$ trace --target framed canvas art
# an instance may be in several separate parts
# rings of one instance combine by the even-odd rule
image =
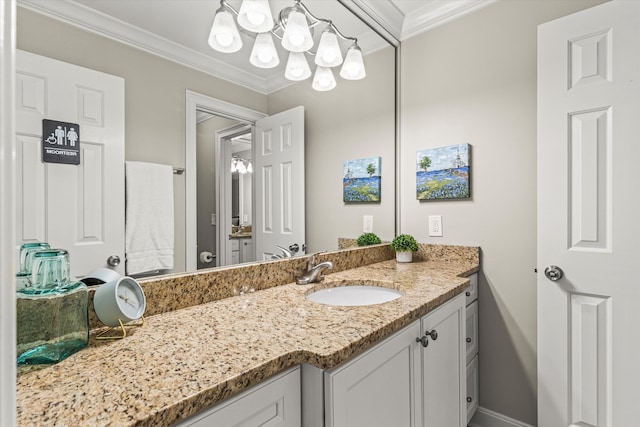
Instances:
[[[416,161],[416,194],[418,200],[464,199],[470,197],[470,144],[465,144],[427,149],[417,152]]]
[[[343,169],[343,199],[344,203],[381,202],[381,157],[372,157],[368,158],[345,161]]]

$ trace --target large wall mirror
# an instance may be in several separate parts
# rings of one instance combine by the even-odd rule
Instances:
[[[187,208],[187,193],[193,191],[215,200],[215,183],[209,188],[192,189],[196,171],[188,169],[187,93],[195,93],[269,116],[300,106],[304,107],[305,141],[304,145],[305,241],[307,253],[338,249],[338,238],[356,238],[363,232],[363,216],[373,216],[373,231],[384,240],[393,239],[396,227],[396,136],[397,132],[396,91],[396,48],[392,39],[373,30],[355,1],[303,1],[313,13],[336,21],[347,14],[351,16],[343,31],[348,32],[351,26],[363,35],[361,43],[367,75],[362,81],[348,81],[337,77],[337,87],[330,92],[317,92],[311,88],[311,80],[291,84],[269,83],[265,74],[257,85],[240,75],[244,82],[230,82],[229,75],[242,74],[240,67],[254,67],[244,58],[225,69],[219,65],[209,67],[198,52],[187,52],[178,45],[173,47],[178,55],[172,57],[171,51],[120,40],[116,30],[126,28],[130,35],[151,33],[154,28],[139,28],[121,23],[112,24],[113,32],[105,34],[109,27],[95,21],[95,16],[108,14],[111,7],[130,7],[130,17],[149,15],[150,1],[120,2],[85,0],[74,2],[18,1],[18,21],[17,48],[120,77],[125,80],[125,159],[164,164],[186,169],[184,174],[174,176],[175,259],[173,272],[177,273],[212,266],[188,259],[187,228],[194,227],[206,230],[214,221],[211,212],[199,220]],[[344,203],[343,198],[343,165],[345,161],[371,157],[381,157],[381,201],[373,203]],[[175,0],[178,9],[199,8],[200,22],[183,22],[179,37],[196,37],[207,49],[206,40],[218,2],[207,0]],[[84,19],[76,18],[72,23],[64,9],[55,13],[46,9],[53,3],[62,4],[66,8],[80,5]],[[240,225],[253,225],[250,208],[241,215]],[[214,175],[215,159],[206,167],[198,158],[198,172],[208,168]],[[275,11],[294,2],[278,1],[269,1]],[[252,122],[242,121],[214,125],[226,128]],[[162,15],[154,14],[154,26],[163,26]],[[177,20],[185,19],[186,13],[175,12],[173,18]],[[216,118],[217,112],[204,108],[202,112]],[[213,143],[216,133],[202,130]],[[196,254],[211,252],[210,248],[198,247]],[[199,118],[204,128],[215,121]],[[229,2],[237,8],[239,0]]]

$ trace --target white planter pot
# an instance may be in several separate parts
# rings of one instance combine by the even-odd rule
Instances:
[[[396,252],[396,258],[397,262],[404,262],[404,263],[408,262],[412,262],[412,256],[413,252],[411,251],[399,251],[401,252]]]

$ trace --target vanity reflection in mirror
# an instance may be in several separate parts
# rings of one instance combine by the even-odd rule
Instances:
[[[312,90],[311,79],[291,84],[278,75],[258,70],[248,61],[253,39],[247,38],[241,51],[235,54],[243,59],[229,60],[209,47],[207,39],[218,3],[210,0],[180,0],[160,2],[113,2],[97,0],[78,0],[74,2],[19,0],[17,43],[19,49],[119,77],[124,80],[124,160],[157,163],[185,169],[185,173],[173,175],[174,209],[174,272],[190,271],[219,264],[220,256],[211,242],[234,233],[232,207],[222,200],[217,207],[215,134],[202,130],[217,120],[229,121],[219,129],[232,129],[236,125],[253,131],[257,117],[238,119],[237,109],[250,111],[266,118],[302,105],[304,109],[304,222],[306,253],[337,249],[339,237],[355,238],[361,234],[364,214],[373,216],[373,231],[384,240],[392,240],[395,229],[396,48],[353,15],[345,5],[361,14],[355,2],[310,0],[303,2],[314,14],[332,19],[343,32],[357,34],[367,72],[366,78],[355,81],[341,79],[336,71],[337,87],[327,93]],[[344,204],[343,199],[342,170],[344,161],[375,156],[382,158],[381,202],[366,204]],[[265,196],[255,181],[259,169],[252,163],[253,172],[244,174],[243,196],[252,196],[245,205],[239,202],[237,223],[251,227],[251,233],[255,232],[257,197]],[[199,147],[191,149],[189,140],[204,133],[211,142],[213,160],[202,161]],[[232,106],[232,112],[215,110],[200,102],[200,97],[220,101]],[[194,20],[180,23],[181,29],[172,44],[165,43],[171,36],[169,22],[188,18]],[[221,210],[229,210],[229,226],[212,234],[212,228],[220,228]],[[197,125],[197,109],[216,116]],[[208,185],[197,185],[202,171],[214,177]],[[274,13],[293,2],[270,1]],[[199,258],[204,251],[216,256],[212,262],[202,263]],[[210,242],[205,244],[199,240],[202,229],[208,230]],[[205,205],[204,193],[209,204],[206,213],[198,214],[198,205]],[[111,205],[105,200],[102,211],[107,220]],[[87,271],[105,265],[105,259],[100,258]],[[232,181],[230,160],[224,165],[230,173],[222,175]],[[247,249],[248,257],[239,259],[263,259]],[[147,20],[149,6],[154,8],[153,20]],[[228,2],[237,9],[240,0]],[[228,264],[235,260],[235,254],[230,254]],[[64,117],[46,117],[74,122]],[[255,144],[249,151],[255,156]],[[112,171],[104,171],[107,180]]]

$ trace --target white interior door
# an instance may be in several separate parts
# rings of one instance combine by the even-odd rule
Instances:
[[[640,148],[640,1],[614,1],[540,26],[538,34],[538,377],[538,419],[540,427],[580,426],[621,427],[638,425],[638,382],[640,378],[638,318],[640,295],[636,265],[640,259],[640,186],[636,175]],[[557,282],[547,278],[544,269],[554,264],[565,272]]]
[[[82,276],[99,267],[108,267],[107,260],[112,255],[118,256],[122,262],[114,268],[124,275],[124,79],[22,51],[17,51],[16,93],[17,187],[16,244],[45,240],[54,247],[69,250],[72,276]],[[80,165],[43,163],[41,151],[43,118],[80,124]]]
[[[270,259],[274,255],[283,255],[278,246],[288,248],[293,245],[298,245],[300,254],[304,253],[305,241],[304,156],[304,107],[300,106],[256,121],[256,128],[254,158],[255,194],[255,227],[254,231],[256,259]]]

